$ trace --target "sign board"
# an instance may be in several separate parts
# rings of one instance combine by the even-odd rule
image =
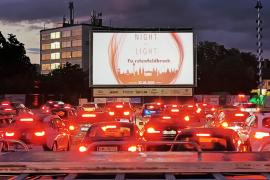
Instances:
[[[183,32],[167,31],[129,31],[113,32],[93,31],[92,58],[92,86],[127,86],[149,85],[152,86],[159,85],[195,86],[195,72],[194,49],[194,40],[192,31]]]
[[[95,88],[94,90],[93,88],[93,96],[96,97],[128,97],[147,96],[192,96],[192,88],[118,88],[108,89],[98,88],[100,89]]]

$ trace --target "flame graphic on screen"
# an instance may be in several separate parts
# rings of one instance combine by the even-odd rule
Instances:
[[[177,33],[169,33],[172,38],[177,48],[178,60],[179,62],[177,68],[172,69],[168,67],[167,70],[162,72],[158,70],[159,69],[153,67],[152,70],[146,70],[142,67],[135,71],[128,71],[120,72],[119,69],[119,56],[120,54],[126,39],[127,34],[123,33],[114,33],[111,39],[109,44],[108,51],[110,62],[111,69],[118,84],[129,85],[147,84],[156,85],[161,85],[174,84],[178,77],[181,75],[184,58],[184,52],[182,42],[180,37],[179,37]],[[150,82],[148,83],[140,83],[142,82]]]

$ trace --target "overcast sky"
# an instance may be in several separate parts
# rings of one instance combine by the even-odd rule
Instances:
[[[79,22],[88,21],[90,14],[93,9],[102,12],[104,25],[111,25],[117,27],[191,27],[195,30],[198,41],[214,41],[224,45],[229,48],[238,48],[244,51],[256,52],[256,21],[257,13],[255,8],[256,0],[73,0],[75,8],[75,22]],[[39,31],[45,27],[48,28],[61,25],[63,15],[68,17],[68,2],[71,0],[0,0],[0,30],[5,36],[9,33],[17,35],[18,39],[26,45],[27,53],[33,63],[39,63]],[[270,0],[261,0],[264,7],[262,10],[263,28],[263,38],[264,58],[270,58]]]

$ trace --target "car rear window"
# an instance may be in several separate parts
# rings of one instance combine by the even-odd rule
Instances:
[[[108,137],[115,138],[119,138],[130,137],[131,135],[131,128],[127,127],[117,127],[113,125],[107,125],[103,126],[99,126],[91,129],[89,133],[89,137],[102,138],[110,138]]]
[[[264,119],[263,119],[262,123],[263,127],[268,128],[270,128],[270,118],[266,118]]]
[[[188,141],[188,142],[192,141],[198,143],[203,151],[227,151],[231,149],[228,146],[227,141],[225,138],[217,137],[205,136],[207,137],[182,137],[178,138],[178,140],[183,141]],[[182,150],[187,151],[192,150],[196,150],[196,148],[191,144],[185,144],[181,145],[178,145],[178,149],[176,150]]]

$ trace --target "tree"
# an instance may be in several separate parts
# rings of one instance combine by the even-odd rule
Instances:
[[[77,64],[73,65],[67,62],[64,66],[64,67],[57,69],[53,70],[50,74],[41,76],[41,89],[44,94],[52,93],[53,94],[57,95],[58,97],[63,96],[63,100],[64,100],[71,103],[77,103],[77,99],[82,96],[85,97],[90,94],[88,84],[88,74],[83,71]]]
[[[32,92],[33,87],[33,83],[37,76],[37,71],[34,65],[32,65],[28,56],[26,56],[26,51],[23,43],[19,42],[16,37],[16,36],[12,34],[8,34],[7,40],[0,31],[0,82],[1,84],[0,89],[0,93],[4,94],[7,93],[28,93]]]
[[[214,42],[200,42],[198,48],[198,86],[196,89],[196,93],[206,94],[210,93],[219,92],[226,92],[234,94],[243,93],[249,93],[252,88],[256,87],[256,83],[257,77],[256,72],[257,68],[256,63],[256,57],[250,53],[241,52],[237,49],[226,49],[225,47]]]

